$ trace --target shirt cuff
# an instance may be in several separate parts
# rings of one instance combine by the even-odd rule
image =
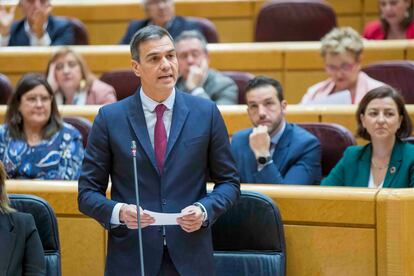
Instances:
[[[8,46],[9,41],[10,39],[10,35],[8,35],[4,36],[0,35],[0,45],[3,46]]]
[[[122,207],[123,203],[117,203],[114,207],[112,211],[112,213],[110,223],[113,225],[120,225],[121,223],[119,219],[119,215],[121,207]]]
[[[195,203],[194,204],[194,205],[200,207],[203,211],[204,215],[203,218],[203,222],[207,221],[208,219],[208,214],[206,210],[206,209],[202,203],[198,202],[197,202]]]

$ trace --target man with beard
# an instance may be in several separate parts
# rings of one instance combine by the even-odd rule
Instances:
[[[232,149],[240,175],[240,181],[244,183],[289,184],[314,184],[320,181],[321,175],[321,147],[317,138],[297,125],[286,122],[284,117],[286,110],[287,103],[284,99],[281,84],[277,81],[267,77],[259,76],[250,81],[246,89],[246,100],[248,113],[254,128],[240,131],[232,137]]]

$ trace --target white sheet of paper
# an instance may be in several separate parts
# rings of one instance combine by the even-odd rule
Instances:
[[[150,225],[178,225],[178,223],[176,221],[176,219],[183,216],[183,214],[181,213],[163,213],[155,212],[147,210],[144,210],[144,213],[148,214],[154,218],[156,222]]]
[[[349,90],[345,90],[337,92],[336,92],[326,97],[321,98],[317,98],[305,104],[310,105],[325,105],[334,104],[343,105],[352,104],[352,102],[351,95]]]

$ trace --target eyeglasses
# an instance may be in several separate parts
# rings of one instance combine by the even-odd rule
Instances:
[[[351,63],[344,63],[339,66],[333,65],[331,65],[325,64],[325,68],[328,73],[336,73],[340,71],[343,72],[347,73],[351,71],[355,66],[358,63],[349,64]]]
[[[36,105],[39,100],[42,104],[47,104],[51,102],[52,98],[51,96],[29,96],[22,99],[22,100],[26,102],[31,105]]]

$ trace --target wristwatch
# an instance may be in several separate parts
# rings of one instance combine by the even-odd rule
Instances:
[[[258,158],[256,159],[258,164],[263,165],[267,164],[271,159],[271,156],[258,156],[260,157],[256,157]]]

